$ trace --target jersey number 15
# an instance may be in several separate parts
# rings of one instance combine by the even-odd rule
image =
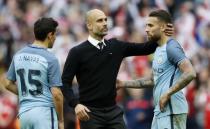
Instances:
[[[42,94],[42,85],[39,80],[36,80],[31,77],[33,76],[41,76],[41,74],[40,70],[33,70],[29,69],[28,74],[28,81],[30,85],[34,85],[36,88],[35,90],[27,89],[27,87],[25,81],[25,69],[18,69],[17,71],[17,75],[18,74],[20,78],[21,88],[22,96],[27,96],[28,92],[33,96],[37,96]]]

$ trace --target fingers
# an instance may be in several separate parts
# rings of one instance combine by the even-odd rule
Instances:
[[[168,36],[172,36],[174,34],[171,32],[166,32],[164,33]]]
[[[161,96],[160,99],[159,103],[160,111],[163,112],[165,106],[164,101],[165,97],[164,99],[164,96]]]
[[[167,27],[172,28],[173,28],[173,24],[169,23],[168,22]]]
[[[89,120],[89,116],[86,112],[85,110],[81,110],[81,111],[77,113],[78,119],[84,121],[85,121]]]
[[[161,96],[160,99],[159,104],[161,112],[164,112],[165,111],[165,107],[168,102],[170,98],[171,97],[167,94],[165,94]]]
[[[85,106],[80,104],[77,106],[76,105],[75,111],[77,116],[79,120],[84,121],[86,121],[90,119],[89,115],[86,113],[91,111]]]
[[[86,107],[84,107],[87,112],[90,112],[90,110]]]
[[[172,36],[174,33],[174,29],[173,24],[168,23],[167,26],[167,28],[165,30],[165,34],[168,36]]]
[[[123,86],[123,82],[121,80],[117,79],[116,82],[116,89],[118,90],[122,88]]]
[[[167,29],[166,28],[165,33],[167,36],[172,36],[174,34],[174,30],[172,29]]]
[[[160,100],[160,110],[161,112],[165,112],[166,108],[165,109],[166,103],[167,102],[161,102]]]
[[[118,91],[119,87],[119,84],[120,82],[117,78],[116,83],[116,88]]]
[[[163,103],[160,101],[160,111],[163,112],[164,112],[164,107],[165,107]]]

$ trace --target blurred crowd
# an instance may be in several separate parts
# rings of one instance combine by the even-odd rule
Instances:
[[[188,58],[190,58],[197,72],[197,78],[183,90],[187,98],[190,110],[188,116],[187,129],[210,129],[210,0],[0,0],[0,76],[4,76],[12,59],[13,54],[25,45],[32,43],[34,39],[33,34],[33,25],[36,20],[43,16],[48,17],[52,17],[59,22],[59,27],[54,47],[50,50],[57,56],[62,70],[67,54],[72,47],[87,39],[88,35],[85,23],[85,14],[89,9],[98,8],[103,10],[108,17],[109,34],[105,38],[115,38],[132,42],[137,42],[141,43],[147,40],[145,30],[145,19],[150,11],[156,9],[164,9],[169,11],[173,18],[175,31],[174,37],[176,38],[184,49]],[[152,89],[122,89],[118,91],[117,101],[125,110],[124,118],[129,129],[149,129],[150,127],[153,115]],[[144,56],[130,57],[124,60],[121,66],[118,78],[124,80],[134,79],[151,75],[151,63],[152,55],[148,56]],[[17,97],[7,92],[0,92],[0,129],[18,129],[19,127],[16,117],[17,111]],[[78,123],[74,113],[74,109],[70,107],[65,102],[65,125],[66,129],[71,129],[78,128]],[[75,79],[74,84],[75,91],[77,94],[77,84]]]

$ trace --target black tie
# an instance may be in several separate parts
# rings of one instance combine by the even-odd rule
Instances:
[[[101,50],[102,50],[104,46],[103,42],[99,42],[98,45],[100,49]]]

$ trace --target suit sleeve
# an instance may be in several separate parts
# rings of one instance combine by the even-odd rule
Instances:
[[[148,55],[154,53],[154,52],[156,49],[158,45],[156,42],[153,42],[149,41],[145,43],[132,43],[128,42],[118,41],[121,45],[123,54],[123,57],[133,56]]]
[[[62,78],[63,85],[62,90],[64,96],[68,102],[70,106],[71,106],[75,107],[79,102],[79,101],[73,91],[72,86],[72,82],[78,68],[78,59],[77,55],[76,50],[75,48],[72,48],[69,53],[66,60],[63,71]]]
[[[179,65],[183,59],[187,58],[185,55],[185,54],[180,44],[176,41],[173,40],[167,43],[167,48],[166,46],[168,60],[174,65]]]

